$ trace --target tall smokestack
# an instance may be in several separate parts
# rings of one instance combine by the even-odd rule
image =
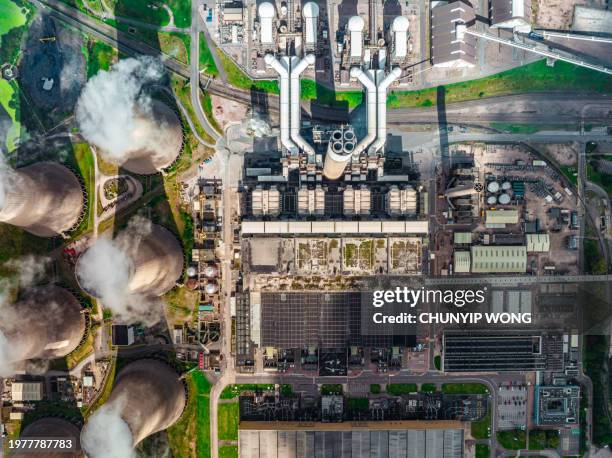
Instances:
[[[23,430],[20,436],[20,440],[29,439],[38,439],[42,438],[64,440],[71,440],[73,445],[72,451],[45,452],[44,454],[37,454],[46,458],[82,458],[83,456],[79,441],[80,431],[75,425],[63,419],[52,417],[45,417],[30,424]],[[17,452],[10,454],[10,458],[30,458],[33,456],[32,452],[24,453]]]
[[[85,332],[85,319],[80,305],[76,298],[68,291],[58,286],[46,286],[28,291],[21,300],[13,304],[5,305],[0,308],[0,370],[0,376],[4,373],[10,373],[14,365],[22,361],[33,359],[51,359],[63,357],[67,355],[77,348]]]
[[[145,359],[128,364],[119,374],[108,401],[90,417],[81,434],[81,443],[89,458],[118,457],[129,456],[129,451],[147,437],[171,426],[179,419],[186,404],[185,388],[178,375],[171,367],[157,360]]]
[[[52,162],[41,162],[14,170],[0,164],[0,221],[20,227],[33,234],[42,237],[53,237],[61,234],[71,229],[78,221],[84,207],[84,198],[80,183],[75,175],[67,168],[60,164]]]

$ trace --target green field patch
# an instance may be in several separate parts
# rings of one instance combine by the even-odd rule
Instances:
[[[108,71],[113,63],[118,59],[118,50],[109,45],[104,42],[89,38],[87,42],[87,76],[90,78],[95,75],[101,70]]]
[[[491,454],[489,445],[483,444],[476,444],[475,449],[475,458],[490,458]]]
[[[545,430],[535,429],[529,431],[529,450],[534,450],[555,449],[559,446],[560,440],[560,435],[558,430]]]
[[[471,427],[471,435],[476,439],[486,439],[490,438],[491,430],[491,407],[489,404],[487,414],[483,419],[476,421],[471,422],[470,429]]]
[[[8,131],[4,143],[9,152],[13,151],[18,146],[18,142],[21,134],[21,124],[18,118],[19,96],[19,89],[17,83],[13,81],[9,82],[3,79],[0,79],[0,105],[8,115],[12,123]]]
[[[200,32],[199,45],[199,62],[200,70],[202,70],[207,74],[214,77],[218,76],[219,72],[212,53],[204,34]]]
[[[386,392],[392,395],[399,395],[403,394],[416,393],[418,389],[416,384],[386,384]]]
[[[238,458],[238,446],[230,446],[224,445],[219,448],[218,457],[221,458]]]
[[[239,408],[239,402],[233,402],[231,403],[220,403],[218,406],[218,435],[220,440],[238,440]]]
[[[342,395],[343,391],[342,385],[340,384],[323,384],[321,387],[321,394],[324,395]]]
[[[497,431],[497,440],[500,445],[506,449],[511,450],[518,450],[526,448],[526,435],[525,431],[518,429],[503,431]]]
[[[488,388],[484,385],[479,383],[448,383],[442,385],[442,392],[446,394],[488,394],[489,392]]]
[[[234,385],[229,385],[225,387],[220,396],[220,399],[232,399],[238,397],[242,392],[249,391],[258,392],[269,391],[273,391],[275,388],[274,384],[238,384]]]
[[[424,392],[433,392],[437,391],[436,385],[432,383],[423,383],[421,386],[421,391]]]
[[[6,33],[10,30],[21,26],[25,24],[27,20],[26,14],[24,12],[16,3],[10,0],[0,0],[0,36]]]

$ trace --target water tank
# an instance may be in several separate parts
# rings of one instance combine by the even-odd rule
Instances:
[[[188,277],[195,277],[197,274],[197,268],[193,266],[191,266],[187,269],[187,273]]]
[[[492,195],[487,198],[487,204],[489,205],[493,205],[497,203],[497,199],[496,196]]]
[[[501,188],[505,191],[510,190],[512,186],[510,182],[509,181],[505,181],[504,183],[503,181]]]
[[[502,193],[499,197],[499,203],[502,205],[506,205],[510,203],[511,199],[510,195],[506,193]]]
[[[218,287],[215,283],[211,282],[209,283],[207,283],[205,288],[205,292],[210,295],[214,294],[218,291]]]
[[[218,269],[214,266],[207,266],[204,272],[206,277],[211,278],[216,277],[218,273]]]
[[[499,191],[500,187],[499,183],[496,181],[490,181],[487,187],[488,192],[492,193],[496,193]]]

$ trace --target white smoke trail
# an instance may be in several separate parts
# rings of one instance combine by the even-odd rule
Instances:
[[[127,228],[118,234],[116,238],[112,240],[101,238],[95,241],[89,249],[81,256],[77,265],[77,276],[82,287],[100,299],[103,306],[111,310],[116,323],[128,323],[141,322],[147,325],[152,325],[160,321],[163,312],[161,300],[155,298],[133,293],[130,289],[131,276],[134,270],[132,260],[136,258],[143,238],[151,233],[151,221],[141,217],[134,217],[129,223]]]
[[[134,458],[133,441],[132,434],[127,423],[120,416],[122,402],[115,402],[111,404],[106,404],[101,407],[90,417],[81,434],[81,445],[89,458]]]
[[[133,58],[121,60],[108,71],[101,71],[88,81],[77,103],[76,116],[82,135],[89,141],[100,148],[104,157],[111,162],[120,165],[130,159],[130,154],[142,150],[150,151],[154,154],[163,154],[162,147],[167,142],[163,128],[153,128],[154,124],[150,122],[151,114],[151,98],[142,91],[144,85],[159,82],[164,74],[162,62],[152,57],[144,56],[137,59]]]

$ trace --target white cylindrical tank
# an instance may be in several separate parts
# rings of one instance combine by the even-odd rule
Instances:
[[[409,27],[409,22],[407,18],[403,16],[398,16],[393,20],[392,24],[391,29],[393,33],[394,44],[393,51],[393,59],[402,59],[406,57],[407,53],[407,35]]]
[[[498,182],[496,181],[490,181],[487,187],[488,192],[492,193],[496,193],[499,192],[500,188],[500,186]]]
[[[190,266],[187,270],[187,276],[191,278],[196,276],[197,274],[197,268],[193,266]]]
[[[510,190],[512,186],[510,182],[509,181],[505,181],[504,183],[503,181],[501,188],[505,191]]]
[[[144,359],[127,364],[117,376],[114,387],[107,402],[89,418],[81,433],[81,444],[87,455],[94,458],[112,456],[109,452],[118,449],[108,442],[121,439],[117,437],[107,438],[109,428],[114,427],[130,436],[124,443],[125,447],[133,448],[148,436],[168,428],[179,419],[186,405],[185,387],[178,374],[172,367],[160,361],[151,359]]]
[[[52,162],[41,162],[14,170],[0,165],[0,221],[20,227],[33,234],[42,237],[51,237],[59,235],[71,229],[78,221],[84,207],[84,195],[80,184],[76,176],[67,168],[60,164]]]
[[[317,39],[317,26],[319,11],[319,5],[315,2],[311,1],[306,3],[303,8],[302,14],[305,20],[304,35],[305,44],[312,46],[316,45]]]
[[[211,278],[212,278],[216,277],[218,273],[218,269],[214,266],[207,266],[204,272],[206,277]]]
[[[273,34],[273,19],[275,15],[275,10],[273,4],[269,2],[264,2],[259,5],[258,9],[258,13],[260,21],[260,39],[261,43],[266,45],[274,43]]]
[[[487,204],[490,205],[495,205],[497,202],[497,197],[493,195],[492,195],[487,198]]]
[[[211,282],[209,283],[207,283],[205,288],[205,292],[210,295],[214,294],[218,291],[218,287],[215,283]]]
[[[362,54],[363,44],[363,31],[365,24],[365,22],[363,18],[359,16],[352,16],[349,20],[347,25],[350,37],[350,56],[356,58],[361,58]]]
[[[502,205],[506,205],[510,203],[511,199],[510,195],[506,193],[502,193],[499,197],[499,203]]]

